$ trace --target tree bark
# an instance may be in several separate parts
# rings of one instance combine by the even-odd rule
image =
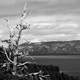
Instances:
[[[15,56],[14,59],[13,70],[13,75],[16,75],[17,71],[17,56]]]
[[[17,65],[18,61],[17,63],[18,57],[17,58],[18,50],[16,50],[14,57],[13,63],[14,61],[13,68],[13,75],[16,75],[17,71]]]

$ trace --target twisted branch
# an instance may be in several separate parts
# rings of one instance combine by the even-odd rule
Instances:
[[[23,66],[27,64],[32,64],[37,62],[33,62],[27,61],[29,62],[19,63],[21,64],[17,65],[18,67]]]
[[[13,63],[14,64],[15,64],[8,56],[5,48],[3,48],[6,56],[9,62]]]

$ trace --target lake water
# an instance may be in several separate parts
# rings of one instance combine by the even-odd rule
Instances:
[[[80,75],[80,56],[78,55],[76,56],[72,55],[74,56],[69,56],[65,55],[67,56],[33,56],[35,62],[36,62],[40,64],[51,64],[55,66],[59,66],[60,70],[61,71],[62,71],[71,75]],[[24,58],[27,59],[27,58],[28,57]]]

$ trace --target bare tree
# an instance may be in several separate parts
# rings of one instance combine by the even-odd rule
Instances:
[[[19,18],[19,22],[13,27],[14,26],[9,26],[9,20],[7,19],[4,20],[7,22],[7,25],[10,31],[9,32],[9,38],[10,39],[1,41],[4,42],[8,44],[9,54],[6,52],[6,48],[4,47],[3,47],[5,52],[6,58],[7,56],[8,63],[12,63],[13,65],[13,73],[12,71],[13,75],[16,75],[17,71],[17,67],[22,65],[26,65],[25,64],[30,62],[20,63],[18,63],[18,56],[20,56],[19,51],[19,46],[21,38],[22,35],[21,35],[24,30],[29,29],[31,28],[29,28],[30,26],[31,25],[26,22],[25,21],[25,20],[28,15],[27,8],[26,7],[26,3],[23,10],[23,11]],[[8,65],[8,67],[9,67],[9,66]]]

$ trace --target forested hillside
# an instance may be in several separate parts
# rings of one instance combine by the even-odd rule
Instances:
[[[21,44],[20,47],[20,51],[24,51],[25,55],[26,54],[28,49],[29,49],[30,56],[31,55],[79,55],[80,53],[80,40],[74,40],[72,41],[55,41],[47,42],[43,42],[39,43],[41,42],[33,43],[29,44],[29,45],[27,43]],[[29,46],[29,47],[26,46],[28,45]]]

